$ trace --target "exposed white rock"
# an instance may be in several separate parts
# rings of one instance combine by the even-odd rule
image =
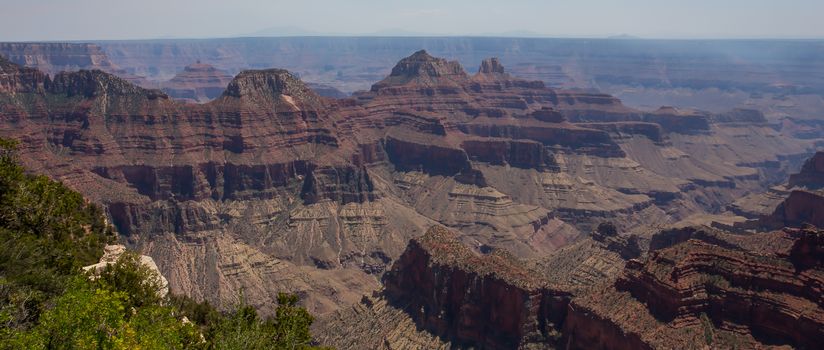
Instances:
[[[120,256],[126,252],[126,247],[122,245],[106,245],[104,248],[104,254],[101,258],[99,263],[83,267],[83,270],[87,272],[91,271],[96,275],[100,273],[110,264],[116,263]],[[140,263],[154,272],[160,281],[162,286],[158,293],[161,298],[167,296],[169,292],[168,280],[162,275],[153,259],[151,257],[144,255],[140,255]]]

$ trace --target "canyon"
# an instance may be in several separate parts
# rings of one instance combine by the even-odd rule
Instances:
[[[440,58],[416,47],[386,71],[367,64],[357,69],[376,69],[369,86],[340,84],[282,69],[263,61],[228,64],[261,56],[249,55],[218,57],[183,50],[189,57],[153,55],[157,42],[105,42],[94,44],[0,44],[0,94],[0,136],[19,140],[21,159],[27,168],[62,182],[104,207],[123,244],[153,258],[173,292],[224,306],[236,302],[239,294],[264,315],[273,312],[278,291],[299,294],[302,304],[319,317],[315,331],[321,343],[342,348],[674,348],[694,344],[716,347],[751,347],[765,344],[809,347],[822,335],[821,262],[824,197],[822,193],[822,135],[811,114],[792,119],[757,103],[714,111],[670,106],[636,108],[605,92],[576,88],[555,74],[526,74],[536,67],[516,63],[510,71],[508,54],[476,60],[478,68],[469,74],[459,61]],[[817,77],[786,73],[807,89],[788,98],[817,93]],[[758,82],[734,80],[756,93]],[[384,60],[391,52],[376,52],[372,60]],[[218,41],[205,41],[199,51]]]
[[[612,225],[601,225],[583,239],[539,260],[520,260],[504,250],[475,251],[459,241],[457,233],[435,225],[421,237],[413,239],[384,278],[384,287],[352,306],[325,316],[316,328],[320,341],[342,348],[418,349],[451,348],[528,349],[553,348],[578,349],[756,348],[784,347],[813,348],[824,334],[824,293],[824,225],[806,223],[803,228],[792,228],[792,222],[777,230],[742,230],[738,227],[722,229],[704,225],[669,228],[648,235],[619,232]],[[822,197],[800,205],[791,195],[781,206],[806,206],[816,217],[824,213]],[[781,208],[772,217],[760,219],[771,223],[783,217]]]

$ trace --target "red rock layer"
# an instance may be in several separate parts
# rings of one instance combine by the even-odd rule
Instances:
[[[385,276],[384,280],[387,296],[410,313],[413,319],[434,334],[450,340],[455,344],[492,349],[511,349],[528,344],[549,344],[554,340],[549,338],[548,331],[563,321],[569,293],[547,287],[546,282],[505,252],[494,252],[488,255],[479,255],[471,251],[458,241],[456,234],[435,225],[420,238],[412,240],[406,250]]]
[[[824,193],[820,191],[793,190],[785,200],[777,206],[774,212],[770,215],[761,219],[760,224],[769,228],[786,227],[801,227],[805,225],[813,225],[819,227],[824,228]]]
[[[50,75],[54,75],[64,71],[91,70],[97,69],[119,76],[133,83],[146,85],[147,81],[143,78],[127,72],[110,61],[105,52],[96,44],[84,43],[55,43],[0,43],[0,56],[4,56],[10,61],[23,66],[34,68]]]
[[[685,228],[662,232],[654,236],[648,253],[640,259],[630,259],[614,284],[593,287],[579,294],[571,301],[564,327],[564,338],[569,348],[677,348],[709,346],[713,348],[750,347],[787,344],[803,348],[815,348],[817,340],[824,336],[824,278],[821,231],[791,230],[752,234],[737,234],[706,228]]]
[[[22,68],[15,64],[0,56],[0,93],[4,93],[12,95],[19,93],[37,93],[45,91],[45,87],[50,81],[47,75],[35,69],[29,68]]]
[[[257,275],[258,271],[276,271],[290,264],[259,265],[276,257],[317,272],[348,267],[355,276],[342,292],[360,290],[371,273],[379,274],[402,254],[403,244],[437,221],[464,229],[477,245],[506,246],[524,257],[543,254],[575,240],[580,232],[552,216],[571,217],[575,223],[592,224],[594,216],[615,218],[619,213],[670,219],[652,198],[657,192],[676,193],[689,181],[674,182],[643,167],[651,164],[664,175],[679,177],[669,165],[693,162],[688,155],[665,144],[674,137],[667,130],[702,118],[665,110],[658,114],[672,114],[672,121],[649,122],[610,96],[548,89],[541,83],[511,78],[496,60],[486,60],[476,76],[467,75],[459,65],[419,52],[400,62],[390,77],[352,98],[334,101],[320,96],[286,70],[275,69],[240,72],[219,97],[205,104],[180,104],[158,90],[143,89],[102,71],[64,72],[53,77],[1,61],[0,135],[21,139],[23,159],[32,170],[49,174],[108,207],[115,226],[136,245],[155,250],[161,269],[171,269],[171,287],[205,298],[236,295],[231,288],[257,287],[259,304],[272,303],[266,291],[276,279]],[[519,315],[538,321],[514,321],[505,317],[486,320],[508,332],[488,344],[509,344],[530,338],[545,316],[533,302],[552,303],[542,287],[512,292]],[[489,306],[514,283],[510,278],[469,271],[455,273],[474,277],[464,286],[478,289],[478,298]],[[728,168],[703,165],[694,184],[707,178],[726,181],[737,172],[712,175]],[[470,334],[481,343],[479,325],[447,327],[449,334]],[[317,287],[327,297],[316,306],[328,311],[339,293],[334,289]],[[615,249],[625,256],[636,255],[636,242],[615,241]],[[584,114],[606,116],[587,125],[577,125],[566,119]],[[302,280],[314,286],[330,286],[315,274]],[[290,289],[307,290],[304,284],[283,283]],[[250,260],[232,255],[236,250],[256,258]],[[432,278],[433,285],[450,283],[443,277]],[[179,255],[195,261],[191,266],[179,262]],[[479,283],[488,281],[492,289],[482,292]],[[682,142],[691,147],[696,144],[690,138]],[[550,332],[539,326],[541,338]]]

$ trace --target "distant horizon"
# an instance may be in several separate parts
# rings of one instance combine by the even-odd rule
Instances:
[[[588,39],[628,36],[654,40],[737,40],[742,39],[811,40],[824,39],[824,25],[819,17],[824,11],[824,2],[813,0],[794,0],[781,2],[770,0],[695,0],[688,3],[675,0],[626,0],[619,3],[607,0],[583,0],[576,2],[529,0],[502,2],[490,0],[420,0],[413,4],[394,1],[350,0],[345,2],[329,0],[278,1],[241,0],[230,2],[215,0],[146,0],[139,2],[108,0],[7,0],[0,16],[0,41],[8,42],[157,40],[162,39],[205,39],[259,37],[482,37]]]
[[[3,43],[88,43],[111,42],[146,41],[170,41],[252,39],[321,38],[357,38],[416,39],[443,38],[512,39],[545,40],[602,40],[625,41],[824,41],[824,36],[820,37],[682,37],[621,37],[621,35],[609,36],[516,36],[494,35],[435,35],[391,35],[321,34],[319,35],[253,35],[231,36],[197,37],[165,37],[143,38],[111,39],[72,39],[62,40],[58,39],[38,40],[0,40]]]

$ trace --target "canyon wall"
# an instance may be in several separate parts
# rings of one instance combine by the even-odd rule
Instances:
[[[419,51],[401,60],[389,75],[369,89],[344,99],[328,99],[315,92],[295,74],[282,69],[246,70],[234,76],[217,98],[199,104],[177,101],[161,90],[140,87],[100,69],[59,73],[53,76],[0,59],[0,136],[19,139],[21,158],[28,168],[64,182],[105,207],[124,243],[153,257],[174,291],[225,306],[233,302],[241,289],[263,313],[273,310],[274,292],[298,292],[312,312],[326,314],[356,302],[363,295],[379,289],[382,276],[403,255],[405,244],[436,223],[457,230],[459,241],[488,250],[504,249],[521,259],[538,259],[585,239],[585,233],[605,219],[639,231],[718,209],[741,194],[763,186],[760,167],[810,152],[813,141],[788,138],[768,126],[717,122],[709,114],[670,108],[646,113],[626,106],[611,95],[549,88],[544,82],[520,79],[510,75],[500,59],[485,59],[476,74],[467,74],[458,63]],[[629,240],[602,243],[604,262],[636,254]],[[532,291],[522,295],[525,304],[536,301]],[[752,151],[752,144],[759,144],[772,152]],[[553,331],[539,327],[543,338]],[[576,279],[589,280],[582,270]]]

